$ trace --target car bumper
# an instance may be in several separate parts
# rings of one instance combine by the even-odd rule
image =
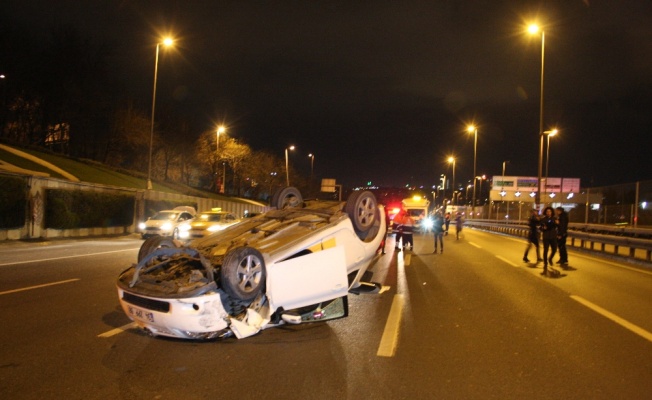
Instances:
[[[119,300],[122,308],[126,315],[138,325],[155,335],[188,339],[210,339],[218,336],[229,327],[229,316],[223,306],[219,293],[209,293],[195,298],[181,299],[172,298],[168,299],[154,298],[128,292],[118,287]]]

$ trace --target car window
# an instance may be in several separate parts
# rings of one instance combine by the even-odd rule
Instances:
[[[154,220],[176,220],[178,213],[162,212],[155,215],[150,219]]]

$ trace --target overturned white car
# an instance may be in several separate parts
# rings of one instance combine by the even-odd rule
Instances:
[[[276,192],[271,200],[274,209],[254,218],[248,219],[207,237],[193,241],[186,247],[167,237],[153,237],[144,242],[139,252],[138,263],[123,271],[117,282],[120,303],[127,316],[154,335],[193,339],[208,339],[234,336],[241,338],[252,335],[263,329],[287,323],[295,324],[341,318],[348,315],[347,293],[351,292],[374,291],[379,285],[360,281],[375,260],[386,236],[385,212],[369,191],[355,191],[346,202],[317,200],[304,202],[298,189],[288,187]]]

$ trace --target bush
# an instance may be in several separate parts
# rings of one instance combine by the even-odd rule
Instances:
[[[0,176],[0,229],[7,229],[20,228],[25,225],[26,215],[25,213],[27,201],[27,188],[25,180],[20,178],[5,176]]]
[[[120,195],[74,190],[67,190],[51,189],[46,191],[45,210],[45,228],[62,229],[126,226],[133,224],[135,197],[128,195]]]

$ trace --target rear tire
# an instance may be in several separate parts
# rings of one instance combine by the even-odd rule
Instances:
[[[371,191],[355,191],[348,198],[345,206],[345,210],[352,222],[354,228],[357,233],[364,233],[370,230],[379,219],[378,206],[375,196]]]

